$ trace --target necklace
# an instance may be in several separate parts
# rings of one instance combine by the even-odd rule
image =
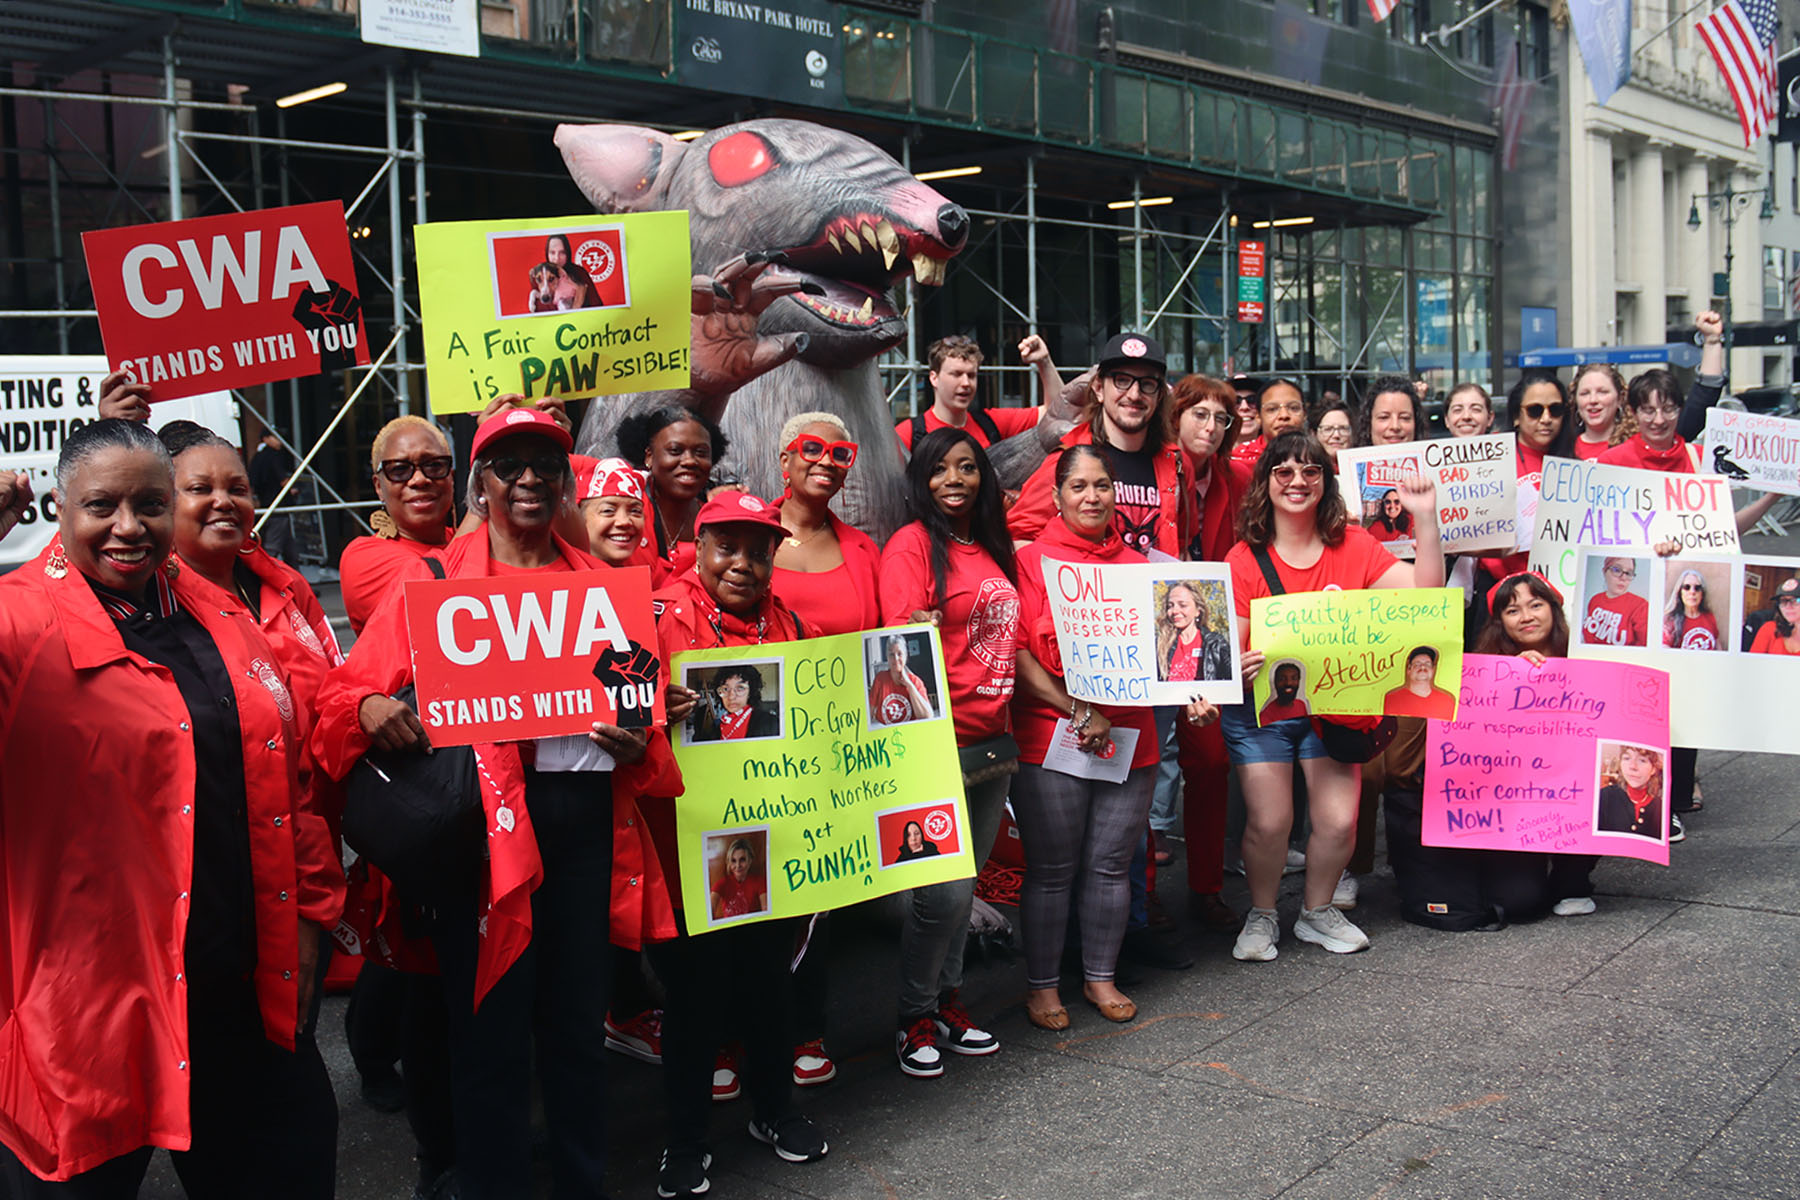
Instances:
[[[796,538],[789,536],[784,540],[789,547],[796,549],[803,547],[815,539],[829,527],[826,525],[822,525],[804,538]]]
[[[953,532],[950,533],[951,540],[960,545],[967,546],[971,546],[975,543],[973,536],[960,536]]]

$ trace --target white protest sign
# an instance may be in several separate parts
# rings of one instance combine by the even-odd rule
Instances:
[[[1740,544],[1728,482],[1718,477],[1665,473],[1562,458],[1545,459],[1529,566],[1572,598],[1580,577],[1578,558],[1581,546],[1614,551],[1649,548],[1666,539],[1677,539],[1685,553],[1732,553]]]
[[[1713,407],[1708,412],[1700,470],[1726,478],[1736,485],[1767,492],[1800,495],[1800,420]]]
[[[1800,602],[1778,603],[1782,583],[1800,578],[1800,558],[1683,554],[1664,560],[1641,550],[1630,556],[1585,549],[1579,553],[1579,583],[1571,598],[1584,619],[1571,628],[1570,656],[1645,665],[1670,673],[1670,737],[1674,745],[1749,752],[1800,753],[1800,742],[1783,705],[1770,699],[1790,694],[1800,682]],[[1605,620],[1608,613],[1626,614],[1620,621]]]
[[[0,356],[0,469],[24,473],[29,477],[35,498],[18,525],[0,543],[0,567],[30,562],[48,544],[56,529],[56,512],[52,495],[55,464],[65,439],[86,424],[100,419],[97,406],[101,381],[110,369],[104,356]],[[174,419],[197,421],[234,444],[239,441],[235,405],[229,393],[216,392],[160,403],[152,409],[152,426],[158,428]]]
[[[1338,455],[1340,486],[1351,516],[1398,555],[1412,558],[1415,539],[1409,517],[1400,505],[1398,487],[1407,476],[1422,475],[1434,482],[1442,549],[1447,553],[1511,550],[1518,538],[1519,508],[1517,492],[1514,434],[1505,433],[1341,450]]]
[[[1186,704],[1197,696],[1216,704],[1241,703],[1243,693],[1230,576],[1225,564],[1182,562],[1127,564],[1069,563],[1043,559],[1044,577],[1068,691],[1074,697],[1099,703],[1139,707]]]

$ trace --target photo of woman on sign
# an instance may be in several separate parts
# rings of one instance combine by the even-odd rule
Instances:
[[[1711,598],[1713,591],[1700,565],[1684,565],[1671,561],[1667,572],[1669,593],[1665,605],[1663,628],[1663,644],[1671,648],[1686,650],[1717,651],[1725,649],[1721,628],[1721,618],[1727,629],[1730,624],[1730,612],[1716,613]],[[1718,574],[1722,581],[1729,576],[1724,564],[1703,564]],[[1729,595],[1722,586],[1719,590],[1721,604],[1729,605]]]
[[[727,837],[713,836],[707,838],[709,868],[711,921],[716,922],[767,912],[769,903],[766,873],[761,863],[766,856],[758,851],[766,849],[767,831],[763,829],[738,833]],[[719,843],[724,843],[723,855],[716,852]]]
[[[917,821],[909,819],[904,828],[901,843],[895,861],[900,862],[939,855],[940,851],[936,844],[926,839],[922,825]]]
[[[1600,764],[1595,832],[1633,835],[1660,841],[1667,826],[1663,810],[1664,774],[1662,755],[1651,749],[1634,745],[1602,742],[1599,747]]]
[[[1642,588],[1635,585],[1645,560],[1609,556],[1591,560],[1585,591],[1588,596],[1580,637],[1584,643],[1623,646],[1647,646],[1648,602]],[[1593,579],[1594,563],[1599,563],[1599,580]]]
[[[764,699],[764,676],[757,666],[747,663],[733,663],[708,671],[702,668],[688,668],[688,686],[703,697],[691,716],[688,740],[693,743],[727,740],[745,740],[781,737],[781,720],[778,705]],[[779,664],[764,663],[769,666],[779,671]]]
[[[929,686],[908,664],[909,656],[906,636],[896,634],[881,636],[882,662],[873,668],[868,694],[869,725],[893,725],[934,718],[935,714]],[[920,668],[929,670],[929,662],[921,660]],[[876,639],[874,634],[865,639],[865,646]]]
[[[1154,592],[1161,593],[1161,604],[1157,606],[1157,666],[1159,679],[1173,681],[1225,680],[1232,677],[1231,646],[1224,632],[1213,627],[1213,613],[1219,613],[1222,622],[1224,610],[1224,588],[1218,583],[1177,580],[1153,584]]]

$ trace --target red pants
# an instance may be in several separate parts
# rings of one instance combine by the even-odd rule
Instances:
[[[1183,774],[1184,825],[1186,837],[1189,890],[1197,894],[1215,894],[1223,890],[1223,847],[1227,821],[1229,758],[1219,722],[1197,728],[1182,718],[1177,721],[1178,762]]]

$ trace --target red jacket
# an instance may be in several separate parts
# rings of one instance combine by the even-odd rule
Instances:
[[[36,1175],[61,1181],[144,1145],[189,1149],[187,997],[182,979],[193,849],[194,749],[181,692],[168,672],[129,651],[86,580],[72,569],[60,580],[44,573],[54,543],[39,557],[0,581],[0,1051],[0,1138]],[[344,900],[344,877],[324,825],[298,781],[301,752],[295,709],[267,640],[241,612],[222,610],[191,570],[177,572],[175,597],[211,635],[232,678],[242,735],[257,954],[253,980],[268,1039],[291,1050],[297,1017],[298,919],[334,924]]]
[[[479,953],[474,998],[476,1005],[522,954],[531,937],[531,895],[542,881],[542,864],[526,801],[524,768],[517,742],[476,744],[477,773],[488,826],[489,874],[483,883],[484,934]],[[403,587],[408,580],[434,578],[422,560],[399,576],[393,594],[377,609],[343,665],[329,674],[321,691],[312,748],[320,767],[333,778],[342,780],[370,746],[357,714],[363,700],[373,695],[392,695],[412,680],[410,641],[406,628]],[[611,923],[613,940],[629,947],[674,935],[673,915],[637,810],[636,797],[641,794],[679,794],[680,777],[665,735],[653,730],[646,758],[613,771],[614,866]],[[447,578],[482,578],[492,575],[486,524],[452,541],[440,554]],[[563,559],[575,570],[600,569],[604,564],[558,538],[555,543]],[[505,806],[513,815],[510,824],[502,824],[497,814]]]
[[[340,589],[351,629],[359,635],[377,608],[395,590],[397,579],[418,560],[444,548],[398,537],[377,536],[358,537],[345,546],[339,559]]]
[[[1183,453],[1176,443],[1168,443],[1157,453],[1154,469],[1161,500],[1161,515],[1157,524],[1155,548],[1175,558],[1181,557],[1185,545],[1182,532],[1185,526],[1184,511],[1189,506]],[[1049,522],[1055,519],[1055,469],[1060,450],[1051,454],[1026,482],[1017,501],[1007,513],[1008,530],[1016,541],[1025,542],[1037,538]],[[1093,443],[1091,424],[1081,424],[1061,438],[1061,448]]]
[[[1251,469],[1227,456],[1214,456],[1212,477],[1203,501],[1187,505],[1184,512],[1183,557],[1195,561],[1222,562],[1230,548],[1238,542],[1237,519],[1250,484]],[[1187,462],[1188,480],[1194,477],[1192,462]]]
[[[692,567],[652,594],[665,679],[674,680],[671,666],[674,656],[685,651],[796,640],[805,635],[799,621],[789,607],[769,592],[755,616],[748,621],[720,609],[699,581],[697,571]],[[683,788],[678,777],[673,790],[648,792],[662,801],[646,809],[675,904],[680,905],[680,856],[676,842],[673,799],[681,795]]]

